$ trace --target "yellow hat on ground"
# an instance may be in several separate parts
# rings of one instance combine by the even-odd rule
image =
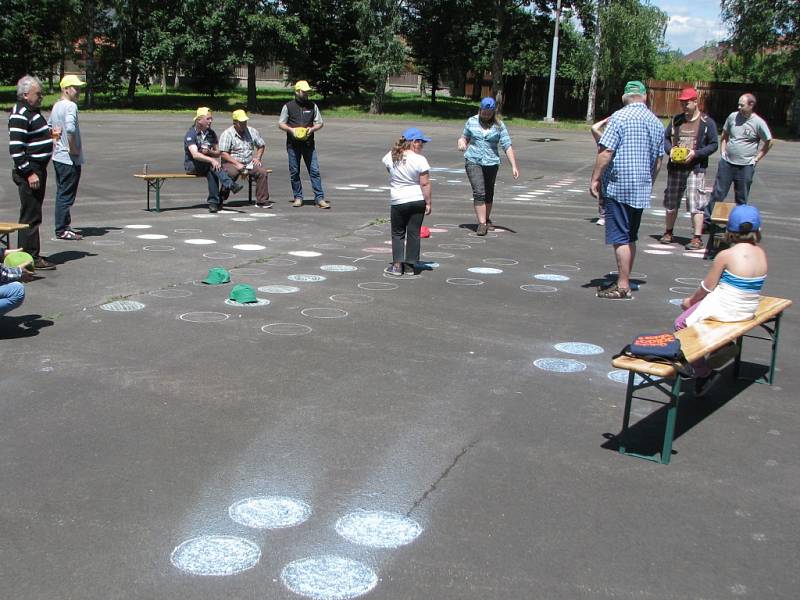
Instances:
[[[311,90],[312,89],[308,82],[305,80],[299,80],[301,81],[297,81],[294,87],[295,91],[299,90],[307,92]]]
[[[244,122],[249,120],[247,113],[242,109],[238,109],[232,112],[232,117],[233,121]]]
[[[206,107],[199,107],[196,111],[196,113],[194,119],[195,121],[199,119],[200,118],[212,115],[212,111],[210,108]]]
[[[79,76],[73,75],[65,75],[60,82],[60,88],[64,89],[68,87],[81,87],[86,85],[86,83],[80,80]]]

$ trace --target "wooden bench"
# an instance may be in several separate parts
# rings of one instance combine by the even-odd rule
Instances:
[[[6,248],[10,248],[10,234],[16,231],[29,228],[28,224],[5,222],[0,222],[0,241]]]
[[[623,356],[612,359],[612,366],[629,371],[622,428],[618,437],[620,453],[668,464],[670,459],[681,389],[681,377],[672,365]],[[754,318],[743,322],[727,323],[705,320],[675,333],[689,362],[693,362],[733,343],[737,345],[734,367],[734,377],[739,377],[743,341],[745,337],[771,340],[771,358],[767,375],[760,382],[773,384],[780,329],[780,322],[783,311],[792,304],[791,300],[765,296],[760,299],[759,307]],[[633,393],[649,387],[654,387],[668,396],[666,422],[661,452],[653,455],[644,455],[627,451],[624,438],[629,426]],[[757,327],[763,328],[768,334],[768,338],[748,334]],[[635,380],[637,375],[644,381],[636,385]],[[671,380],[672,386],[666,385]]]
[[[709,236],[706,248],[706,252],[703,258],[713,258],[718,248],[720,241],[716,236],[726,230],[728,219],[732,210],[737,205],[732,202],[716,202],[713,209],[711,217],[711,223],[709,227]]]
[[[151,189],[155,191],[155,208],[154,212],[160,212],[160,200],[161,188],[166,180],[176,180],[195,179],[200,178],[205,179],[206,175],[200,175],[185,173],[137,173],[133,176],[142,179],[146,182],[147,188],[147,210],[150,211],[150,195]],[[252,205],[253,201],[253,183],[254,177],[252,174],[248,176],[248,200]],[[272,169],[267,169],[267,173],[271,173]]]

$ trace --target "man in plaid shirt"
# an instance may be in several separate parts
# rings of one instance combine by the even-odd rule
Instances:
[[[606,243],[613,245],[618,269],[618,280],[611,286],[597,291],[597,297],[611,299],[626,299],[630,297],[630,276],[633,266],[639,227],[643,210],[649,207],[652,187],[660,168],[664,149],[664,128],[660,121],[645,104],[647,93],[645,86],[639,81],[631,81],[626,84],[622,99],[624,107],[611,116],[604,132],[598,143],[598,152],[591,180],[590,193],[595,198],[603,198],[606,207],[605,230]]]

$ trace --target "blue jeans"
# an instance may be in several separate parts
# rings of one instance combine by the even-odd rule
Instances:
[[[721,158],[718,167],[714,188],[709,202],[705,209],[704,221],[710,223],[714,205],[718,201],[724,201],[733,183],[734,187],[734,195],[736,205],[747,204],[755,169],[755,165],[735,165]]]
[[[57,185],[55,203],[55,231],[56,235],[61,234],[70,228],[71,222],[71,217],[70,210],[75,201],[77,190],[81,175],[81,166],[77,165],[67,164],[53,161]]]
[[[303,199],[303,194],[300,176],[300,164],[301,158],[305,162],[311,182],[314,193],[314,199],[316,204],[324,199],[324,192],[322,186],[320,173],[315,145],[311,144],[293,144],[289,143],[287,147],[288,162],[291,186],[294,199]]]
[[[208,187],[208,203],[218,205],[221,203],[220,194],[220,188],[227,192],[234,186],[234,182],[228,174],[224,170],[216,171],[212,168],[210,163],[202,162],[194,162],[185,164],[187,174],[190,173],[206,176]]]
[[[23,283],[18,282],[11,282],[11,283],[0,285],[0,316],[4,315],[10,311],[20,306],[23,302],[25,294]]]

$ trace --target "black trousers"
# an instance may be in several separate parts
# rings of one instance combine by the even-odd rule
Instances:
[[[420,251],[420,229],[424,218],[425,208],[424,200],[412,202],[391,206],[390,210],[393,262],[414,264],[419,261]]]
[[[46,165],[41,165],[30,162],[33,170],[39,178],[40,184],[38,189],[34,190],[30,188],[26,177],[21,176],[14,170],[12,174],[13,180],[18,187],[20,202],[20,213],[19,222],[30,225],[28,229],[18,231],[18,246],[35,258],[40,258],[40,239],[39,230],[42,220],[42,208],[46,189],[47,175]]]

